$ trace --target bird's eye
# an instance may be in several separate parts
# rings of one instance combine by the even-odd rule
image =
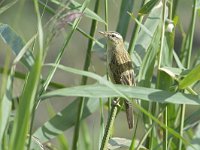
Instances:
[[[115,37],[114,33],[113,35],[112,33],[111,37]]]

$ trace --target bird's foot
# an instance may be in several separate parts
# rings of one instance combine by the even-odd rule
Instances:
[[[112,104],[113,106],[117,106],[120,107],[119,101],[120,102],[119,98],[115,98],[114,100],[113,98]]]

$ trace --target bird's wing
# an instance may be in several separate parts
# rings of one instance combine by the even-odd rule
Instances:
[[[120,80],[121,84],[133,86],[135,86],[135,78],[134,80],[135,76],[134,78],[134,73],[133,69],[129,70],[128,70],[122,73],[121,76]]]

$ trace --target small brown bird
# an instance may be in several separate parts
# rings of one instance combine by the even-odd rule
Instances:
[[[103,35],[107,40],[107,61],[108,73],[113,83],[126,85],[135,86],[134,73],[134,72],[131,59],[129,55],[124,46],[123,38],[122,37],[119,33],[111,31],[103,32],[100,31],[99,33]],[[133,116],[132,103],[127,100],[124,100],[125,107],[126,113],[129,129],[133,128]]]

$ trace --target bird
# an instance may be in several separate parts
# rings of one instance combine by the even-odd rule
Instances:
[[[131,58],[129,54],[125,48],[123,38],[118,32],[112,31],[99,31],[99,33],[103,35],[105,38],[107,42],[107,66],[108,74],[111,80],[114,84],[119,84],[132,86],[136,86],[135,80],[133,67]],[[130,129],[132,129],[134,123],[132,103],[129,101],[125,99],[124,102],[127,120],[129,128]]]

